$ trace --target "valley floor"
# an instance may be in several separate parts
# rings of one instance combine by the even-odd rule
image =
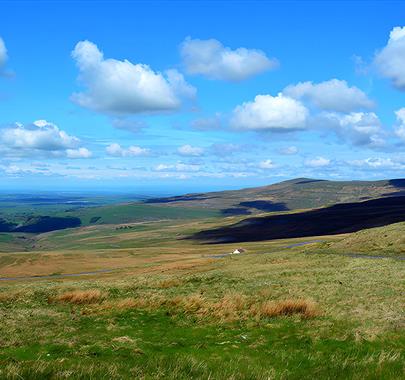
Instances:
[[[30,241],[31,251],[0,254],[0,277],[55,275],[59,277],[0,281],[0,379],[9,379],[310,379],[400,379],[405,377],[405,325],[404,304],[405,262],[400,260],[401,252],[374,247],[361,251],[366,234],[255,242],[232,245],[202,245],[182,238],[201,229],[202,223],[215,227],[216,219],[196,222],[174,222],[142,223],[126,228],[109,225],[62,231],[42,235]],[[60,277],[67,274],[108,269],[113,271],[76,277]],[[359,242],[360,257],[347,256],[347,240],[353,248]],[[239,255],[225,255],[237,247],[243,247],[247,253]],[[381,252],[384,257],[378,260],[366,257]],[[400,236],[404,226],[399,225]]]

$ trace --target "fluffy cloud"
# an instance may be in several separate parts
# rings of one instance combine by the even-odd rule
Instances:
[[[397,118],[398,124],[396,128],[395,129],[395,133],[401,140],[405,141],[405,108],[401,108],[395,112]]]
[[[164,75],[154,71],[146,64],[133,64],[127,60],[121,61],[113,59],[105,59],[102,53],[95,44],[89,41],[80,41],[73,50],[72,55],[76,62],[80,72],[79,80],[86,87],[86,91],[73,94],[72,100],[83,107],[101,112],[117,114],[127,114],[148,113],[175,110],[181,106],[180,97],[185,96],[194,96],[196,91],[193,87],[186,83],[182,75],[175,70],[170,70]]]
[[[0,36],[0,68],[5,65],[6,62],[8,58],[7,51],[4,41]]]
[[[0,139],[3,144],[12,149],[29,149],[51,151],[62,150],[75,147],[79,144],[79,139],[73,136],[68,135],[65,131],[60,130],[57,126],[44,120],[38,120],[31,125],[25,126],[21,124],[6,128],[0,131]]]
[[[276,167],[272,160],[268,159],[267,160],[261,161],[259,164],[259,168],[264,169],[272,169]]]
[[[120,147],[122,146],[117,143],[111,143],[106,149],[106,153],[111,156],[116,157],[133,157],[146,155],[150,152],[148,151],[150,150],[136,146],[131,146],[127,148]]]
[[[87,158],[91,158],[92,156],[92,152],[87,149],[88,148],[83,148],[73,149],[67,149],[66,152],[66,156],[69,158],[76,159]]]
[[[295,85],[291,85],[286,87],[283,92],[285,95],[297,99],[301,99],[310,101],[317,107],[323,110],[327,110],[341,112],[349,112],[361,109],[369,109],[374,107],[374,102],[369,99],[365,93],[355,86],[349,87],[346,81],[334,79],[316,84],[312,82],[302,82]]]
[[[232,127],[240,129],[262,130],[283,131],[288,131],[306,128],[306,123],[309,113],[306,107],[299,101],[286,96],[281,93],[274,97],[270,95],[256,95],[254,102],[246,102],[238,106],[233,110],[233,114],[230,123]]]
[[[196,172],[200,171],[201,167],[202,166],[195,164],[191,164],[178,163],[174,164],[161,164],[157,165],[154,169],[155,171],[166,172]]]
[[[67,132],[59,129],[56,125],[45,120],[37,120],[31,124],[25,125],[18,123],[14,125],[6,127],[0,130],[0,148],[4,155],[9,156],[34,156],[39,154],[52,157],[85,158],[91,157],[91,153],[87,148],[79,147],[80,141],[77,137],[69,135]]]
[[[405,27],[394,27],[390,33],[390,36],[387,45],[380,51],[376,55],[374,62],[382,75],[385,77],[390,79],[395,87],[401,90],[405,90]]]
[[[401,170],[405,169],[405,165],[403,161],[390,158],[374,157],[370,157],[370,158],[358,160],[354,160],[348,161],[348,164],[355,167],[359,167],[365,169],[376,169],[397,170]]]
[[[175,94],[188,98],[192,99],[196,97],[197,92],[196,88],[191,85],[185,81],[184,76],[178,71],[174,69],[171,69],[166,71],[167,80]]]
[[[325,128],[334,129],[338,136],[343,140],[358,146],[367,146],[373,148],[382,147],[385,143],[381,122],[375,113],[354,112],[349,114],[329,113],[324,113],[319,117],[317,122]]]
[[[263,51],[253,49],[239,48],[233,50],[222,45],[222,43],[214,39],[204,40],[187,38],[181,45],[181,55],[186,71],[190,74],[200,74],[212,79],[232,81],[240,81],[276,67],[278,64],[275,59],[269,59]]]
[[[204,150],[203,148],[199,147],[195,147],[187,144],[180,147],[177,150],[180,155],[187,156],[200,156],[203,154]]]
[[[322,167],[329,166],[331,162],[330,159],[328,159],[320,156],[315,158],[305,160],[304,165],[305,163],[305,166],[316,168]]]

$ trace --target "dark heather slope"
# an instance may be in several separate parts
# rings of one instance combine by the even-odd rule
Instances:
[[[12,232],[40,233],[69,228],[73,228],[81,226],[81,220],[76,217],[61,217],[39,216],[30,218],[24,225],[22,225],[14,228],[9,231]]]
[[[249,218],[231,226],[204,231],[195,234],[189,238],[203,241],[207,243],[226,243],[269,240],[274,239],[328,235],[353,232],[366,228],[378,227],[398,222],[405,221],[405,197],[399,196],[397,197],[390,197],[355,203],[338,204],[333,206],[299,213],[275,215],[265,217]]]

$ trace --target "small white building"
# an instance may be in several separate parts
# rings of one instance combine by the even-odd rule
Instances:
[[[241,254],[245,252],[245,249],[241,248],[238,248],[234,250],[231,254]]]

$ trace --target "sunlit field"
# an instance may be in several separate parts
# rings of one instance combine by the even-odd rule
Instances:
[[[116,226],[99,226],[44,234],[37,239],[41,249],[34,252],[1,254],[0,310],[1,320],[0,377],[8,379],[119,378],[194,378],[273,379],[308,378],[401,379],[404,373],[405,324],[403,291],[405,278],[404,262],[398,259],[400,255],[383,258],[350,257],[340,248],[347,239],[355,239],[357,235],[350,235],[241,244],[246,253],[230,255],[236,245],[200,245],[181,237],[205,225],[218,224],[216,219],[191,224],[178,222],[167,227],[166,222],[138,224],[124,230]],[[83,247],[79,250],[66,244],[73,241]],[[83,274],[76,277],[58,277],[62,274]],[[397,234],[404,230],[400,223]],[[51,275],[46,278],[26,277]],[[21,277],[5,281],[5,277]],[[59,242],[66,243],[58,249]]]

